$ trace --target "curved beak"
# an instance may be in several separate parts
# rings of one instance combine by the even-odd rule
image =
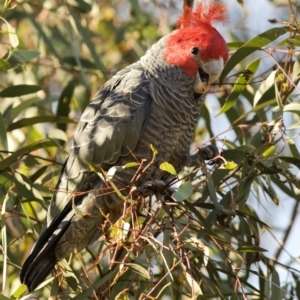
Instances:
[[[223,58],[219,58],[218,60],[212,60],[208,62],[202,64],[200,69],[198,70],[195,81],[193,86],[194,90],[195,93],[199,93],[199,94],[207,92],[211,84],[215,82],[219,77],[223,69],[224,65]]]

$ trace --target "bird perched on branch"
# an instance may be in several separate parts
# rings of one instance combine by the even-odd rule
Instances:
[[[129,162],[146,160],[151,161],[153,154],[150,144],[158,151],[154,161],[141,175],[135,184],[141,185],[147,181],[164,179],[167,173],[160,168],[161,163],[168,162],[178,171],[185,166],[197,165],[197,155],[190,155],[189,150],[203,101],[203,96],[209,88],[218,78],[228,58],[228,50],[224,39],[211,23],[215,21],[225,22],[226,18],[226,8],[221,4],[211,1],[205,1],[200,3],[194,11],[186,6],[182,17],[178,21],[179,28],[161,39],[149,49],[139,61],[121,70],[100,89],[82,114],[74,136],[71,152],[65,163],[49,208],[46,222],[34,246],[21,271],[21,282],[25,283],[30,291],[34,290],[49,274],[57,262],[74,251],[78,252],[99,238],[115,222],[122,216],[124,201],[115,193],[105,193],[106,182],[91,166],[107,171],[114,166],[122,166]],[[129,185],[136,170],[132,168],[117,168],[112,180],[120,187]],[[84,217],[76,213],[74,205],[83,213]]]

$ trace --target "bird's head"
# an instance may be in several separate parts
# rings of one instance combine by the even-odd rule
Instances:
[[[164,51],[164,60],[170,65],[180,67],[187,76],[195,78],[194,85],[194,93],[203,93],[207,91],[210,85],[218,79],[224,66],[228,59],[228,49],[225,41],[218,31],[210,24],[214,21],[226,22],[226,7],[218,3],[211,1],[202,1],[193,12],[190,7],[185,7],[183,15],[178,21],[179,28],[169,35]]]

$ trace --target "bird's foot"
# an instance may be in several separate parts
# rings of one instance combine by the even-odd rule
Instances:
[[[200,148],[199,149],[197,155],[202,161],[209,161],[209,164],[212,165],[216,164],[220,164],[224,163],[224,159],[222,157],[222,152],[220,152],[219,148],[214,145],[210,145]]]

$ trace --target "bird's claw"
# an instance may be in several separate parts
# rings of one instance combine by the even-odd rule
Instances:
[[[217,164],[221,164],[225,161],[221,158],[222,156],[222,152],[219,151],[219,148],[214,145],[209,145],[198,149],[198,155],[202,161],[207,160],[211,161],[209,163],[210,165]]]
[[[130,191],[133,192],[138,192],[143,194],[146,192],[152,191],[153,192],[158,191],[162,191],[166,188],[166,184],[164,181],[156,179],[157,180],[152,180],[144,182],[143,184],[137,187],[135,187]]]

